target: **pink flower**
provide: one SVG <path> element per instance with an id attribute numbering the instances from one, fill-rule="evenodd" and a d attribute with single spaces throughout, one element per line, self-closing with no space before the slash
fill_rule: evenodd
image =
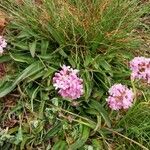
<path id="1" fill-rule="evenodd" d="M 1 55 L 3 53 L 3 49 L 6 48 L 7 44 L 5 39 L 1 36 L 0 37 L 0 53 Z"/>
<path id="2" fill-rule="evenodd" d="M 129 89 L 124 85 L 120 84 L 116 84 L 112 86 L 109 90 L 109 96 L 106 100 L 110 108 L 114 110 L 127 109 L 132 106 L 132 102 L 133 102 L 134 95 L 131 89 Z"/>
<path id="3" fill-rule="evenodd" d="M 83 93 L 83 81 L 82 79 L 78 77 L 77 73 L 80 71 L 75 69 L 70 68 L 70 66 L 66 66 L 64 64 L 61 68 L 63 69 L 61 70 L 57 73 L 55 73 L 55 76 L 53 78 L 53 85 L 57 91 L 58 88 L 58 93 L 64 98 L 68 98 L 73 100 L 74 99 L 80 98 Z"/>
<path id="4" fill-rule="evenodd" d="M 130 67 L 132 71 L 131 75 L 131 79 L 142 79 L 148 82 L 149 84 L 150 82 L 150 58 L 140 57 L 135 57 L 130 63 Z"/>

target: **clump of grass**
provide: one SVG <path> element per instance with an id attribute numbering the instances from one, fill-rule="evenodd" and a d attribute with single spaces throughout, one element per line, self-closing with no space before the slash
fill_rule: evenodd
<path id="1" fill-rule="evenodd" d="M 5 114 L 2 111 L 2 121 L 5 122 L 8 118 L 12 121 L 14 117 L 17 123 L 8 130 L 7 135 L 12 136 L 11 140 L 7 140 L 2 146 L 9 142 L 8 149 L 33 149 L 37 148 L 45 149 L 64 150 L 68 149 L 72 150 L 79 149 L 98 149 L 119 148 L 118 143 L 113 144 L 114 138 L 113 133 L 119 133 L 124 122 L 121 120 L 118 124 L 115 120 L 117 113 L 112 114 L 106 105 L 107 92 L 110 86 L 120 82 L 132 86 L 129 79 L 130 73 L 128 66 L 128 60 L 132 58 L 133 54 L 140 43 L 139 39 L 133 31 L 137 27 L 141 17 L 145 12 L 144 5 L 139 5 L 138 0 L 122 0 L 118 1 L 114 0 L 88 0 L 45 0 L 38 3 L 31 0 L 23 0 L 19 2 L 11 0 L 0 1 L 0 6 L 9 16 L 10 22 L 7 27 L 6 34 L 9 44 L 7 51 L 8 53 L 0 57 L 0 62 L 13 62 L 14 72 L 4 77 L 3 81 L 0 85 L 0 97 L 2 98 L 10 93 L 17 96 L 17 103 L 8 110 Z M 84 81 L 84 95 L 76 101 L 70 102 L 60 97 L 52 86 L 51 80 L 55 72 L 59 69 L 61 64 L 69 65 L 80 70 L 80 75 Z M 142 148 L 146 149 L 144 141 L 137 138 L 138 142 L 132 141 L 138 149 Z M 127 141 L 131 142 L 129 137 Z M 132 137 L 129 133 L 127 136 Z M 126 117 L 130 111 L 124 116 Z"/>

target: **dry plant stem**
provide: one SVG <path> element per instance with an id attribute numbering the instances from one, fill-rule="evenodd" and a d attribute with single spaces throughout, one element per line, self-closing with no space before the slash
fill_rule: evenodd
<path id="1" fill-rule="evenodd" d="M 134 140 L 127 137 L 119 133 L 118 132 L 108 128 L 104 128 L 111 132 L 122 137 L 131 142 L 137 145 L 143 149 L 144 150 L 149 150 L 149 149 L 139 143 Z"/>

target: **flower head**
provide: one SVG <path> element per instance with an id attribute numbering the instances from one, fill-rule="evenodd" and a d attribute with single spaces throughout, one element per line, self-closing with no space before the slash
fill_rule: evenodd
<path id="1" fill-rule="evenodd" d="M 6 48 L 7 44 L 5 39 L 1 36 L 0 37 L 0 53 L 1 55 L 3 53 L 3 49 Z"/>
<path id="2" fill-rule="evenodd" d="M 60 67 L 63 69 L 61 70 L 57 73 L 55 73 L 55 76 L 53 78 L 53 85 L 57 91 L 57 89 L 59 90 L 58 93 L 64 98 L 75 99 L 80 98 L 83 93 L 83 81 L 82 79 L 78 77 L 77 72 L 78 74 L 79 70 L 73 69 L 69 66 L 62 65 L 64 66 Z"/>
<path id="3" fill-rule="evenodd" d="M 120 84 L 116 84 L 112 86 L 109 90 L 109 96 L 106 101 L 107 101 L 108 104 L 110 108 L 114 110 L 127 109 L 130 107 L 131 107 L 133 101 L 134 95 L 131 89 L 129 89 L 124 85 Z"/>
<path id="4" fill-rule="evenodd" d="M 150 58 L 140 57 L 135 57 L 130 63 L 130 67 L 132 72 L 131 74 L 131 78 L 134 80 L 135 79 L 142 79 L 148 82 L 149 84 L 150 82 Z"/>

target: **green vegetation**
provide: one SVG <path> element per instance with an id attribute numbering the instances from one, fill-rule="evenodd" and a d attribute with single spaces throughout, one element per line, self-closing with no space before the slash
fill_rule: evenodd
<path id="1" fill-rule="evenodd" d="M 102 150 L 106 149 L 125 150 L 131 150 L 150 149 L 150 94 L 149 87 L 140 82 L 131 83 L 130 78 L 131 73 L 128 63 L 138 53 L 143 42 L 142 38 L 136 31 L 143 29 L 145 35 L 149 38 L 150 29 L 148 25 L 140 20 L 150 12 L 150 3 L 140 3 L 139 0 L 45 0 L 41 1 L 25 0 L 20 1 L 12 0 L 0 0 L 0 8 L 8 15 L 9 23 L 6 27 L 6 38 L 8 42 L 7 52 L 0 57 L 0 63 L 6 64 L 6 75 L 0 79 L 0 149 L 7 150 L 21 150 L 25 149 L 32 150 L 36 149 L 47 150 Z M 79 74 L 84 81 L 84 95 L 80 98 L 73 101 L 69 101 L 60 97 L 52 84 L 52 79 L 55 72 L 64 64 L 71 66 L 80 70 Z M 108 107 L 106 101 L 108 89 L 115 83 L 120 83 L 125 84 L 135 89 L 137 96 L 134 106 L 127 111 L 111 111 Z M 139 54 L 145 55 L 145 51 Z"/>

